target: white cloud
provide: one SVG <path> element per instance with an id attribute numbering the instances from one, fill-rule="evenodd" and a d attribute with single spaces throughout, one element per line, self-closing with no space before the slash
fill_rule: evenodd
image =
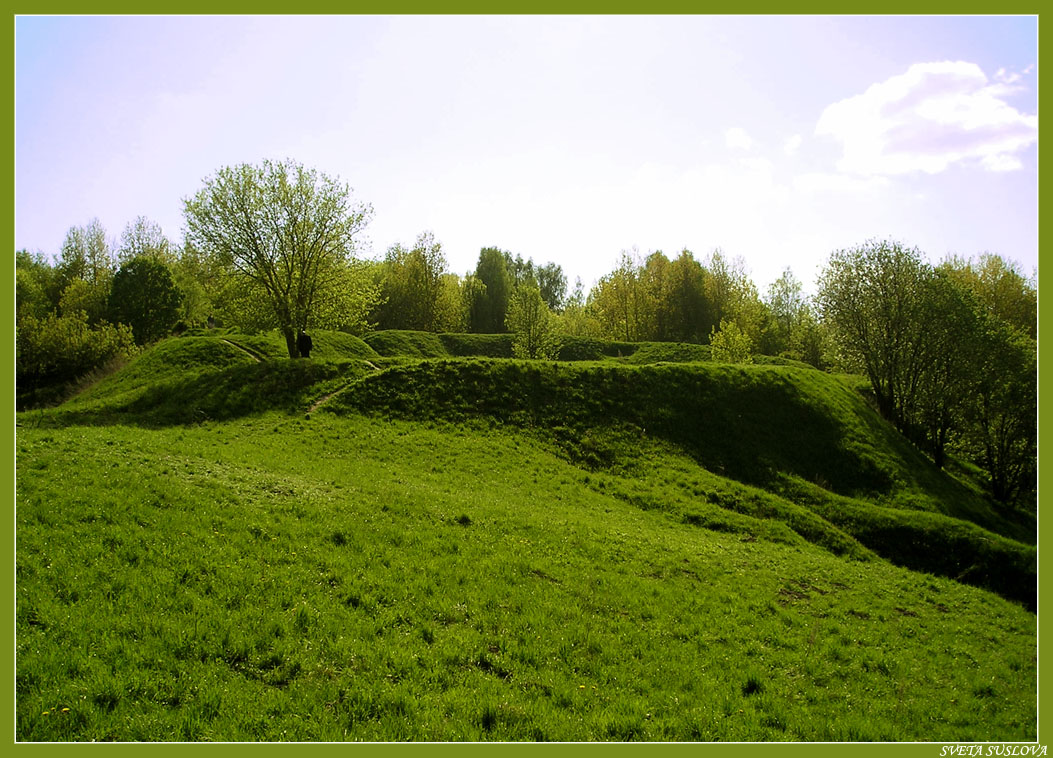
<path id="1" fill-rule="evenodd" d="M 753 140 L 743 128 L 739 127 L 733 127 L 725 131 L 725 137 L 726 145 L 731 148 L 736 149 L 750 150 L 754 144 Z"/>
<path id="2" fill-rule="evenodd" d="M 783 151 L 786 156 L 791 156 L 796 154 L 802 144 L 803 140 L 800 134 L 796 134 L 785 140 Z"/>
<path id="3" fill-rule="evenodd" d="M 1014 84 L 1020 78 L 1000 70 L 992 84 L 977 65 L 965 62 L 915 63 L 907 72 L 871 86 L 864 93 L 828 106 L 820 117 L 815 134 L 835 137 L 842 145 L 843 153 L 838 165 L 842 171 L 864 175 L 891 175 L 915 172 L 938 173 L 957 163 L 978 164 L 989 170 L 1012 170 L 1022 166 L 1016 155 L 1037 141 L 1037 115 L 1023 114 L 1002 98 L 1017 90 Z"/>

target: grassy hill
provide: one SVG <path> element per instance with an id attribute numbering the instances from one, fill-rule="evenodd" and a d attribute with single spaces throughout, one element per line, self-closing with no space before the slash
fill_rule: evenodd
<path id="1" fill-rule="evenodd" d="M 17 735 L 27 740 L 1034 740 L 1037 720 L 1033 532 L 1010 514 L 995 511 L 971 484 L 935 470 L 877 418 L 849 385 L 815 370 L 782 366 L 731 367 L 700 360 L 629 363 L 635 354 L 676 355 L 678 351 L 578 343 L 574 349 L 603 358 L 548 363 L 465 357 L 502 351 L 502 336 L 378 333 L 364 341 L 318 332 L 311 361 L 288 361 L 276 336 L 219 335 L 168 339 L 61 408 L 19 414 L 17 476 Z"/>

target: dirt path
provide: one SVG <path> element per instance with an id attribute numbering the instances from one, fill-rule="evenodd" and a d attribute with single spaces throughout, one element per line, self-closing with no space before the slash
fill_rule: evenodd
<path id="1" fill-rule="evenodd" d="M 258 362 L 262 362 L 267 359 L 259 353 L 251 349 L 223 337 L 221 341 L 231 345 L 254 358 Z"/>
<path id="2" fill-rule="evenodd" d="M 315 402 L 307 411 L 308 414 L 312 413 L 328 401 L 333 397 L 341 392 L 356 381 L 358 379 L 354 379 L 347 382 L 332 392 L 324 396 Z M 362 361 L 368 366 L 375 371 L 381 371 L 375 364 L 367 360 Z"/>

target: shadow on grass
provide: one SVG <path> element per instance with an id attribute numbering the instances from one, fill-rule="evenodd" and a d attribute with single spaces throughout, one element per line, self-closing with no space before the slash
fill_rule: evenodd
<path id="1" fill-rule="evenodd" d="M 372 371 L 364 361 L 322 362 L 310 360 L 287 360 L 235 365 L 220 370 L 195 372 L 153 383 L 121 395 L 92 403 L 75 403 L 32 416 L 32 423 L 43 425 L 102 425 L 119 424 L 154 428 L 234 419 L 276 410 L 304 414 L 311 402 Z"/>

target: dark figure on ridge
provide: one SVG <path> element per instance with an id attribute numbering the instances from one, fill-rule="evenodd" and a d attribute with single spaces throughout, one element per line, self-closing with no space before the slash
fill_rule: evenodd
<path id="1" fill-rule="evenodd" d="M 311 337 L 305 333 L 305 331 L 301 329 L 297 338 L 297 349 L 301 357 L 305 358 L 309 358 L 313 343 Z"/>

